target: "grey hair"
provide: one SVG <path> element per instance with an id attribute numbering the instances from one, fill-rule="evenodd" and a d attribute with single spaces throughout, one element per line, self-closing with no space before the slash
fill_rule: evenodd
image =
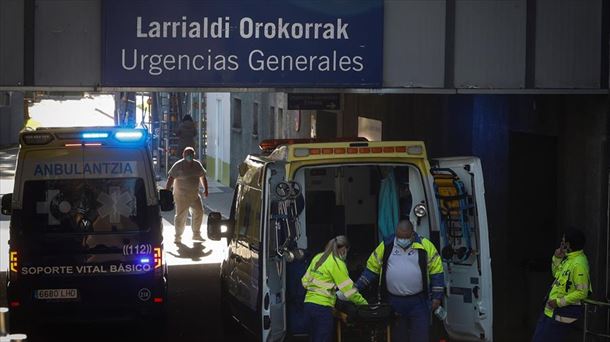
<path id="1" fill-rule="evenodd" d="M 339 257 L 339 251 L 338 253 L 339 248 L 345 247 L 349 247 L 349 242 L 346 236 L 340 235 L 332 239 L 327 243 L 323 254 L 316 264 L 314 269 L 316 270 L 325 262 L 328 257 L 332 254 L 334 258 Z"/>

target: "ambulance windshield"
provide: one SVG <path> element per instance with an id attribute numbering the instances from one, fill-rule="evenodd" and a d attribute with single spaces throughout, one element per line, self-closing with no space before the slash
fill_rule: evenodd
<path id="1" fill-rule="evenodd" d="M 34 180 L 25 182 L 23 200 L 23 227 L 39 232 L 60 233 L 105 233 L 142 230 L 147 228 L 145 190 L 144 183 L 141 178 L 113 178 L 107 179 Z"/>

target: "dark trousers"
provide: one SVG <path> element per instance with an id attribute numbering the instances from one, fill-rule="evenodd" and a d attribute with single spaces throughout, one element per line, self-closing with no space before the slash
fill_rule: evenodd
<path id="1" fill-rule="evenodd" d="M 404 297 L 389 295 L 389 302 L 395 311 L 399 316 L 395 322 L 392 331 L 392 342 L 429 342 L 430 312 L 429 301 L 426 295 L 422 293 L 418 295 Z"/>
<path id="2" fill-rule="evenodd" d="M 311 342 L 331 342 L 333 339 L 333 333 L 334 319 L 332 313 L 332 308 L 307 302 L 304 305 L 304 315 L 305 325 L 309 334 Z"/>
<path id="3" fill-rule="evenodd" d="M 538 321 L 532 340 L 532 342 L 559 342 L 566 341 L 570 333 L 573 328 L 573 324 L 562 323 L 550 318 L 543 313 Z"/>

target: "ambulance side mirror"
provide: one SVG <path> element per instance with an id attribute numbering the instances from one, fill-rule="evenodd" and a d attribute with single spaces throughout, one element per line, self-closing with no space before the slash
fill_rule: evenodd
<path id="1" fill-rule="evenodd" d="M 207 228 L 208 232 L 208 236 L 211 240 L 215 241 L 219 241 L 223 237 L 231 237 L 233 229 L 233 224 L 231 219 L 223 220 L 221 213 L 217 212 L 212 212 L 208 215 Z"/>
<path id="2" fill-rule="evenodd" d="M 1 205 L 1 213 L 4 215 L 11 215 L 12 211 L 12 194 L 6 194 L 2 196 Z"/>
<path id="3" fill-rule="evenodd" d="M 159 191 L 159 199 L 161 210 L 162 211 L 170 211 L 174 209 L 174 204 L 173 195 L 171 191 L 169 190 L 162 189 L 160 190 Z"/>

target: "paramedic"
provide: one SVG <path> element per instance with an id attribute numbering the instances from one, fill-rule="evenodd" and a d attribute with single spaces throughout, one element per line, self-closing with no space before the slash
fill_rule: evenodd
<path id="1" fill-rule="evenodd" d="M 195 146 L 195 138 L 197 135 L 197 129 L 190 115 L 185 115 L 182 120 L 175 132 L 176 135 L 179 139 L 179 147 L 178 151 L 183 151 L 185 147 L 191 146 Z"/>
<path id="2" fill-rule="evenodd" d="M 193 240 L 203 241 L 200 231 L 203 218 L 203 208 L 200 195 L 198 191 L 200 184 L 204 186 L 204 194 L 207 199 L 208 193 L 208 184 L 205 174 L 205 170 L 200 162 L 194 159 L 195 150 L 191 147 L 186 147 L 183 151 L 183 158 L 176 162 L 170 169 L 166 187 L 167 191 L 173 187 L 173 192 L 176 212 L 174 220 L 175 230 L 175 244 L 181 243 L 181 238 L 184 231 L 187 217 L 190 208 L 192 211 L 192 222 Z"/>
<path id="3" fill-rule="evenodd" d="M 536 327 L 533 338 L 533 342 L 552 341 L 566 341 L 573 327 L 575 321 L 583 315 L 581 301 L 587 298 L 590 289 L 588 260 L 583 251 L 585 237 L 582 231 L 572 228 L 565 233 L 560 246 L 555 252 L 552 258 L 551 270 L 555 279 L 545 301 L 546 305 Z"/>
<path id="4" fill-rule="evenodd" d="M 305 322 L 311 341 L 316 342 L 332 342 L 334 321 L 332 312 L 336 299 L 337 289 L 350 301 L 357 305 L 366 305 L 367 301 L 360 294 L 349 277 L 345 259 L 349 249 L 349 242 L 345 236 L 337 236 L 329 241 L 326 246 L 325 251 L 314 256 L 305 274 L 301 280 L 306 291 L 304 307 Z"/>
<path id="5" fill-rule="evenodd" d="M 368 259 L 366 268 L 357 282 L 357 288 L 362 290 L 377 279 L 379 280 L 379 297 L 384 302 L 388 302 L 399 316 L 392 330 L 392 341 L 403 341 L 407 340 L 412 342 L 429 341 L 430 311 L 429 300 L 432 296 L 432 311 L 439 307 L 444 292 L 444 277 L 441 259 L 435 247 L 429 240 L 418 235 L 414 230 L 412 223 L 406 219 L 401 219 L 398 223 L 395 234 L 376 248 Z"/>

